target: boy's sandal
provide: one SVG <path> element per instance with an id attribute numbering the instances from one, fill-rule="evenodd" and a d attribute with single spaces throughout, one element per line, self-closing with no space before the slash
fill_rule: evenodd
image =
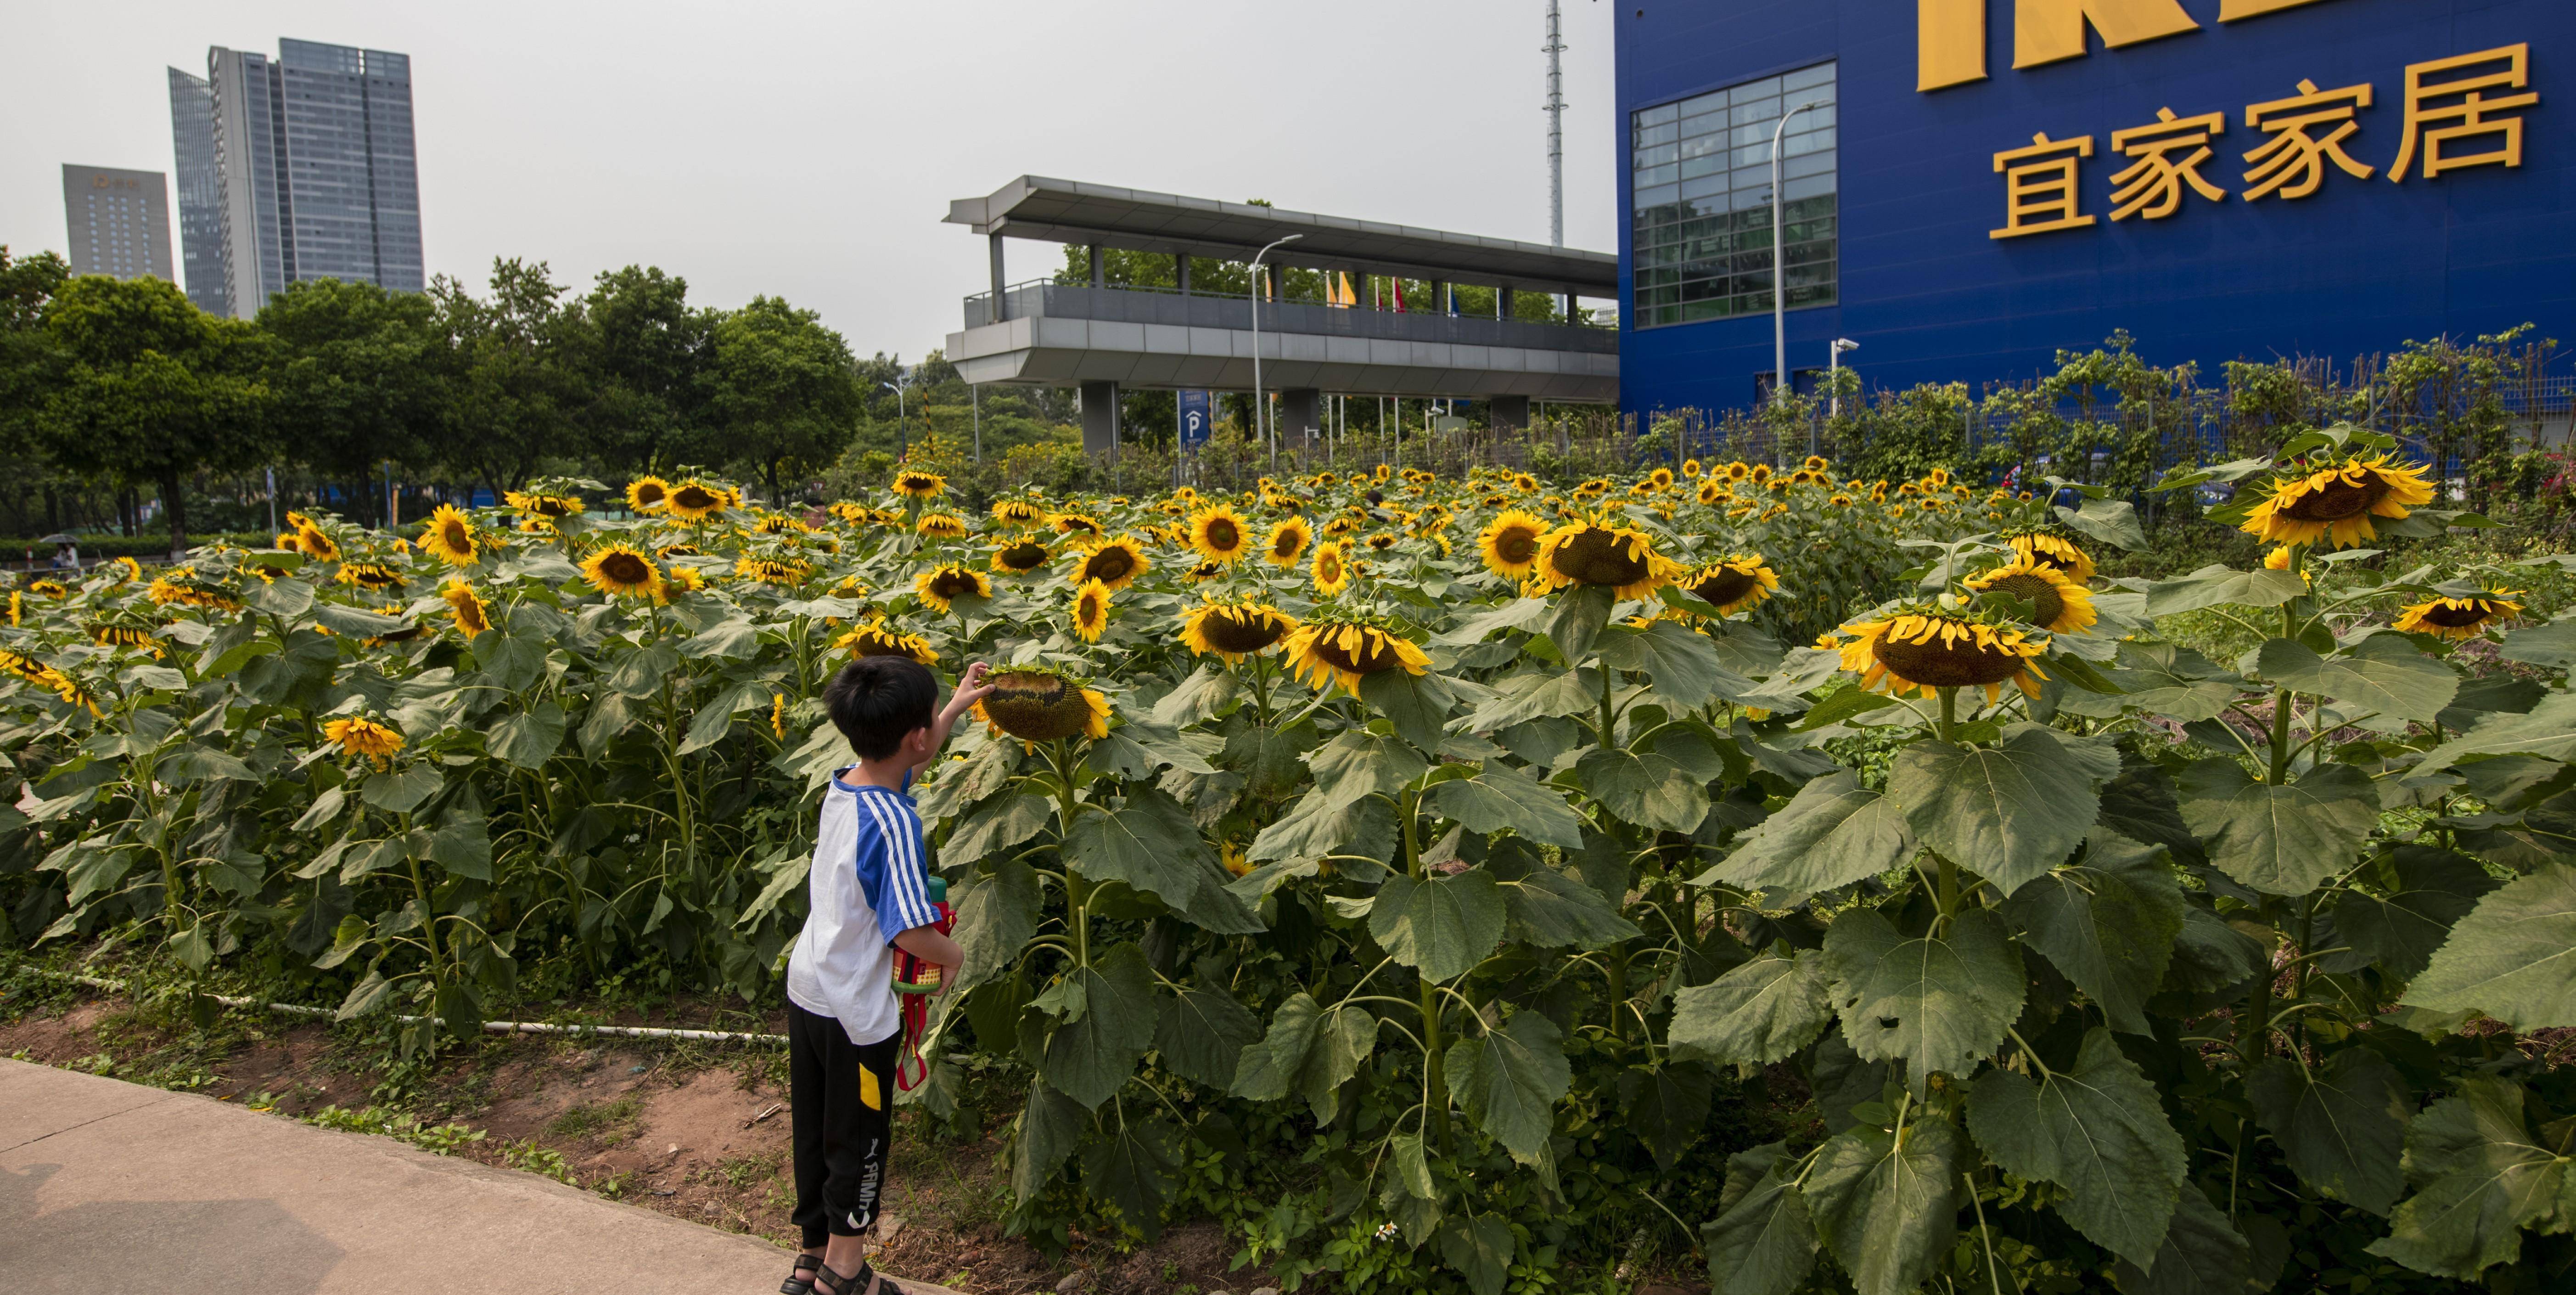
<path id="1" fill-rule="evenodd" d="M 845 1276 L 826 1266 L 818 1266 L 816 1282 L 832 1295 L 867 1295 L 869 1283 L 872 1277 L 877 1278 L 877 1295 L 905 1295 L 897 1284 L 874 1273 L 870 1263 L 864 1260 L 856 1275 Z"/>
<path id="2" fill-rule="evenodd" d="M 799 1252 L 795 1257 L 791 1276 L 783 1281 L 779 1289 L 781 1295 L 809 1295 L 814 1287 L 814 1280 L 804 1274 L 823 1268 L 819 1257 Z"/>

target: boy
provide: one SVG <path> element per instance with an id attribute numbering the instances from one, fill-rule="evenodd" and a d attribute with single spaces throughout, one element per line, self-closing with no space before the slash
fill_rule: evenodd
<path id="1" fill-rule="evenodd" d="M 935 928 L 937 914 L 927 898 L 923 827 L 908 789 L 914 771 L 934 759 L 958 717 L 990 692 L 984 663 L 974 663 L 944 709 L 932 714 L 938 686 L 928 669 L 908 658 L 874 655 L 846 665 L 824 690 L 826 710 L 859 761 L 835 774 L 823 804 L 809 880 L 810 912 L 788 963 L 791 1112 L 798 1223 L 804 1247 L 781 1295 L 811 1295 L 818 1281 L 829 1295 L 901 1295 L 899 1288 L 874 1274 L 862 1249 L 876 1222 L 889 1143 L 896 1054 L 902 1042 L 901 1014 L 891 987 L 891 946 L 940 966 L 943 977 L 963 960 L 959 945 Z"/>

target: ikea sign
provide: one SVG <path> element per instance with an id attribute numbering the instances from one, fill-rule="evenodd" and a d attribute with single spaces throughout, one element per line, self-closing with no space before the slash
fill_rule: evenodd
<path id="1" fill-rule="evenodd" d="M 2576 345 L 2576 138 L 2558 120 L 2576 70 L 2576 0 L 1800 0 L 1622 0 L 1617 37 L 1624 405 L 1631 410 L 1747 405 L 1770 364 L 1771 205 L 1780 201 L 1792 370 L 1824 369 L 1833 337 L 1863 341 L 1870 383 L 2025 380 L 2063 349 L 2088 350 L 2125 328 L 2152 363 L 2197 362 L 2210 382 L 2224 360 L 2383 354 L 2416 339 L 2496 333 L 2526 322 Z M 1773 138 L 1783 141 L 1781 192 L 1768 183 Z"/>

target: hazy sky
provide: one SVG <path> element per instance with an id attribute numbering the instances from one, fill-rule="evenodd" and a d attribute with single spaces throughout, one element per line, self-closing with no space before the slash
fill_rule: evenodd
<path id="1" fill-rule="evenodd" d="M 585 286 L 597 271 L 642 261 L 687 278 L 694 301 L 729 306 L 768 293 L 816 310 L 862 354 L 885 349 L 915 359 L 960 325 L 960 298 L 985 284 L 983 240 L 941 221 L 948 203 L 1030 173 L 1545 242 L 1544 0 L 974 0 L 714 3 L 445 0 L 438 4 L 48 0 L 16 7 L 6 26 L 18 57 L 0 80 L 0 241 L 17 253 L 65 246 L 61 163 L 173 170 L 165 65 L 204 75 L 209 44 L 275 54 L 280 36 L 398 51 L 412 56 L 427 269 L 481 283 L 495 255 L 548 261 L 558 280 Z M 1565 0 L 1567 242 L 1613 250 L 1610 10 L 1595 0 Z M 1015 282 L 1052 268 L 1055 245 L 1013 240 L 1009 268 Z"/>

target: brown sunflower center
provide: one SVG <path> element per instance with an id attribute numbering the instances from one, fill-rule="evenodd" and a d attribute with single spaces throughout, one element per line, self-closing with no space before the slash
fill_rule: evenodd
<path id="1" fill-rule="evenodd" d="M 1722 607 L 1732 604 L 1746 595 L 1758 584 L 1758 576 L 1724 567 L 1692 587 L 1692 592 L 1710 605 Z"/>
<path id="2" fill-rule="evenodd" d="M 1077 608 L 1077 616 L 1084 624 L 1103 618 L 1104 610 L 1101 601 L 1095 593 L 1085 592 L 1080 599 Z"/>
<path id="3" fill-rule="evenodd" d="M 1396 668 L 1401 664 L 1400 656 L 1383 637 L 1373 634 L 1364 635 L 1361 647 L 1355 653 L 1341 646 L 1338 635 L 1329 633 L 1317 640 L 1312 650 L 1315 656 L 1340 671 L 1356 675 L 1368 675 Z"/>
<path id="4" fill-rule="evenodd" d="M 1343 569 L 1338 550 L 1329 550 L 1318 559 L 1316 571 L 1318 578 L 1325 581 L 1334 581 L 1341 578 Z"/>
<path id="5" fill-rule="evenodd" d="M 1942 687 L 1979 686 L 2007 682 L 2023 669 L 2023 658 L 2001 650 L 1958 640 L 1945 645 L 1936 640 L 1926 643 L 1883 640 L 1876 645 L 1876 658 L 1898 677 L 1915 684 Z"/>
<path id="6" fill-rule="evenodd" d="M 2044 627 L 2051 627 L 2057 623 L 2065 608 L 2064 598 L 2052 582 L 2040 576 L 2028 574 L 2017 574 L 2001 578 L 1990 585 L 1990 589 L 2006 593 L 2033 606 L 2031 623 Z"/>
<path id="7" fill-rule="evenodd" d="M 662 502 L 667 496 L 667 492 L 661 484 L 647 482 L 638 484 L 635 489 L 635 502 L 648 507 Z"/>
<path id="8" fill-rule="evenodd" d="M 1058 676 L 1023 672 L 1006 672 L 989 678 L 995 690 L 983 703 L 987 715 L 1005 731 L 1026 741 L 1054 740 L 1081 732 L 1089 709 L 1079 690 Z"/>
<path id="9" fill-rule="evenodd" d="M 1032 541 L 1024 541 L 1003 550 L 1001 557 L 1005 566 L 1016 571 L 1026 571 L 1034 569 L 1046 561 L 1048 554 L 1045 547 Z"/>
<path id="10" fill-rule="evenodd" d="M 1205 534 L 1208 544 L 1219 551 L 1231 551 L 1240 545 L 1242 538 L 1239 528 L 1228 518 L 1216 518 L 1207 525 Z"/>
<path id="11" fill-rule="evenodd" d="M 2390 485 L 2378 475 L 2370 474 L 2357 484 L 2339 477 L 2322 487 L 2308 491 L 2283 510 L 2284 515 L 2301 522 L 2330 522 L 2349 518 L 2369 510 L 2389 492 Z"/>
<path id="12" fill-rule="evenodd" d="M 1646 576 L 1651 568 L 1643 557 L 1629 556 L 1626 539 L 1603 527 L 1587 527 L 1558 547 L 1552 558 L 1552 564 L 1558 574 L 1583 584 L 1618 586 L 1633 584 Z"/>
<path id="13" fill-rule="evenodd" d="M 1505 528 L 1497 533 L 1493 542 L 1494 552 L 1503 562 L 1516 565 L 1528 563 L 1535 555 L 1540 534 L 1533 528 L 1518 525 Z"/>
<path id="14" fill-rule="evenodd" d="M 2437 603 L 2425 613 L 2424 619 L 2433 624 L 2448 628 L 2465 628 L 2481 624 L 2495 615 L 2495 609 L 2481 600 L 2467 600 L 2465 605 L 2449 602 Z"/>
<path id="15" fill-rule="evenodd" d="M 1264 650 L 1281 639 L 1286 627 L 1279 619 L 1264 612 L 1240 612 L 1218 611 L 1207 616 L 1202 623 L 1202 632 L 1211 645 L 1226 653 L 1247 654 Z"/>
<path id="16" fill-rule="evenodd" d="M 932 592 L 942 598 L 952 599 L 977 592 L 977 584 L 971 573 L 952 568 L 943 570 L 934 577 L 931 587 Z"/>
<path id="17" fill-rule="evenodd" d="M 1282 558 L 1293 558 L 1303 546 L 1303 536 L 1292 530 L 1286 530 L 1274 537 L 1271 547 L 1273 555 Z"/>
<path id="18" fill-rule="evenodd" d="M 671 494 L 670 498 L 676 506 L 691 510 L 702 510 L 714 507 L 718 501 L 712 492 L 697 486 L 685 486 Z"/>
<path id="19" fill-rule="evenodd" d="M 1082 572 L 1085 579 L 1099 579 L 1105 583 L 1124 579 L 1135 570 L 1134 556 L 1123 547 L 1109 547 L 1096 552 L 1086 562 Z"/>
<path id="20" fill-rule="evenodd" d="M 536 514 L 548 517 L 562 517 L 570 512 L 570 501 L 553 497 L 540 497 L 534 501 Z"/>
<path id="21" fill-rule="evenodd" d="M 648 581 L 653 571 L 651 564 L 639 555 L 620 551 L 606 554 L 601 561 L 599 570 L 604 578 L 618 584 L 640 584 Z"/>

